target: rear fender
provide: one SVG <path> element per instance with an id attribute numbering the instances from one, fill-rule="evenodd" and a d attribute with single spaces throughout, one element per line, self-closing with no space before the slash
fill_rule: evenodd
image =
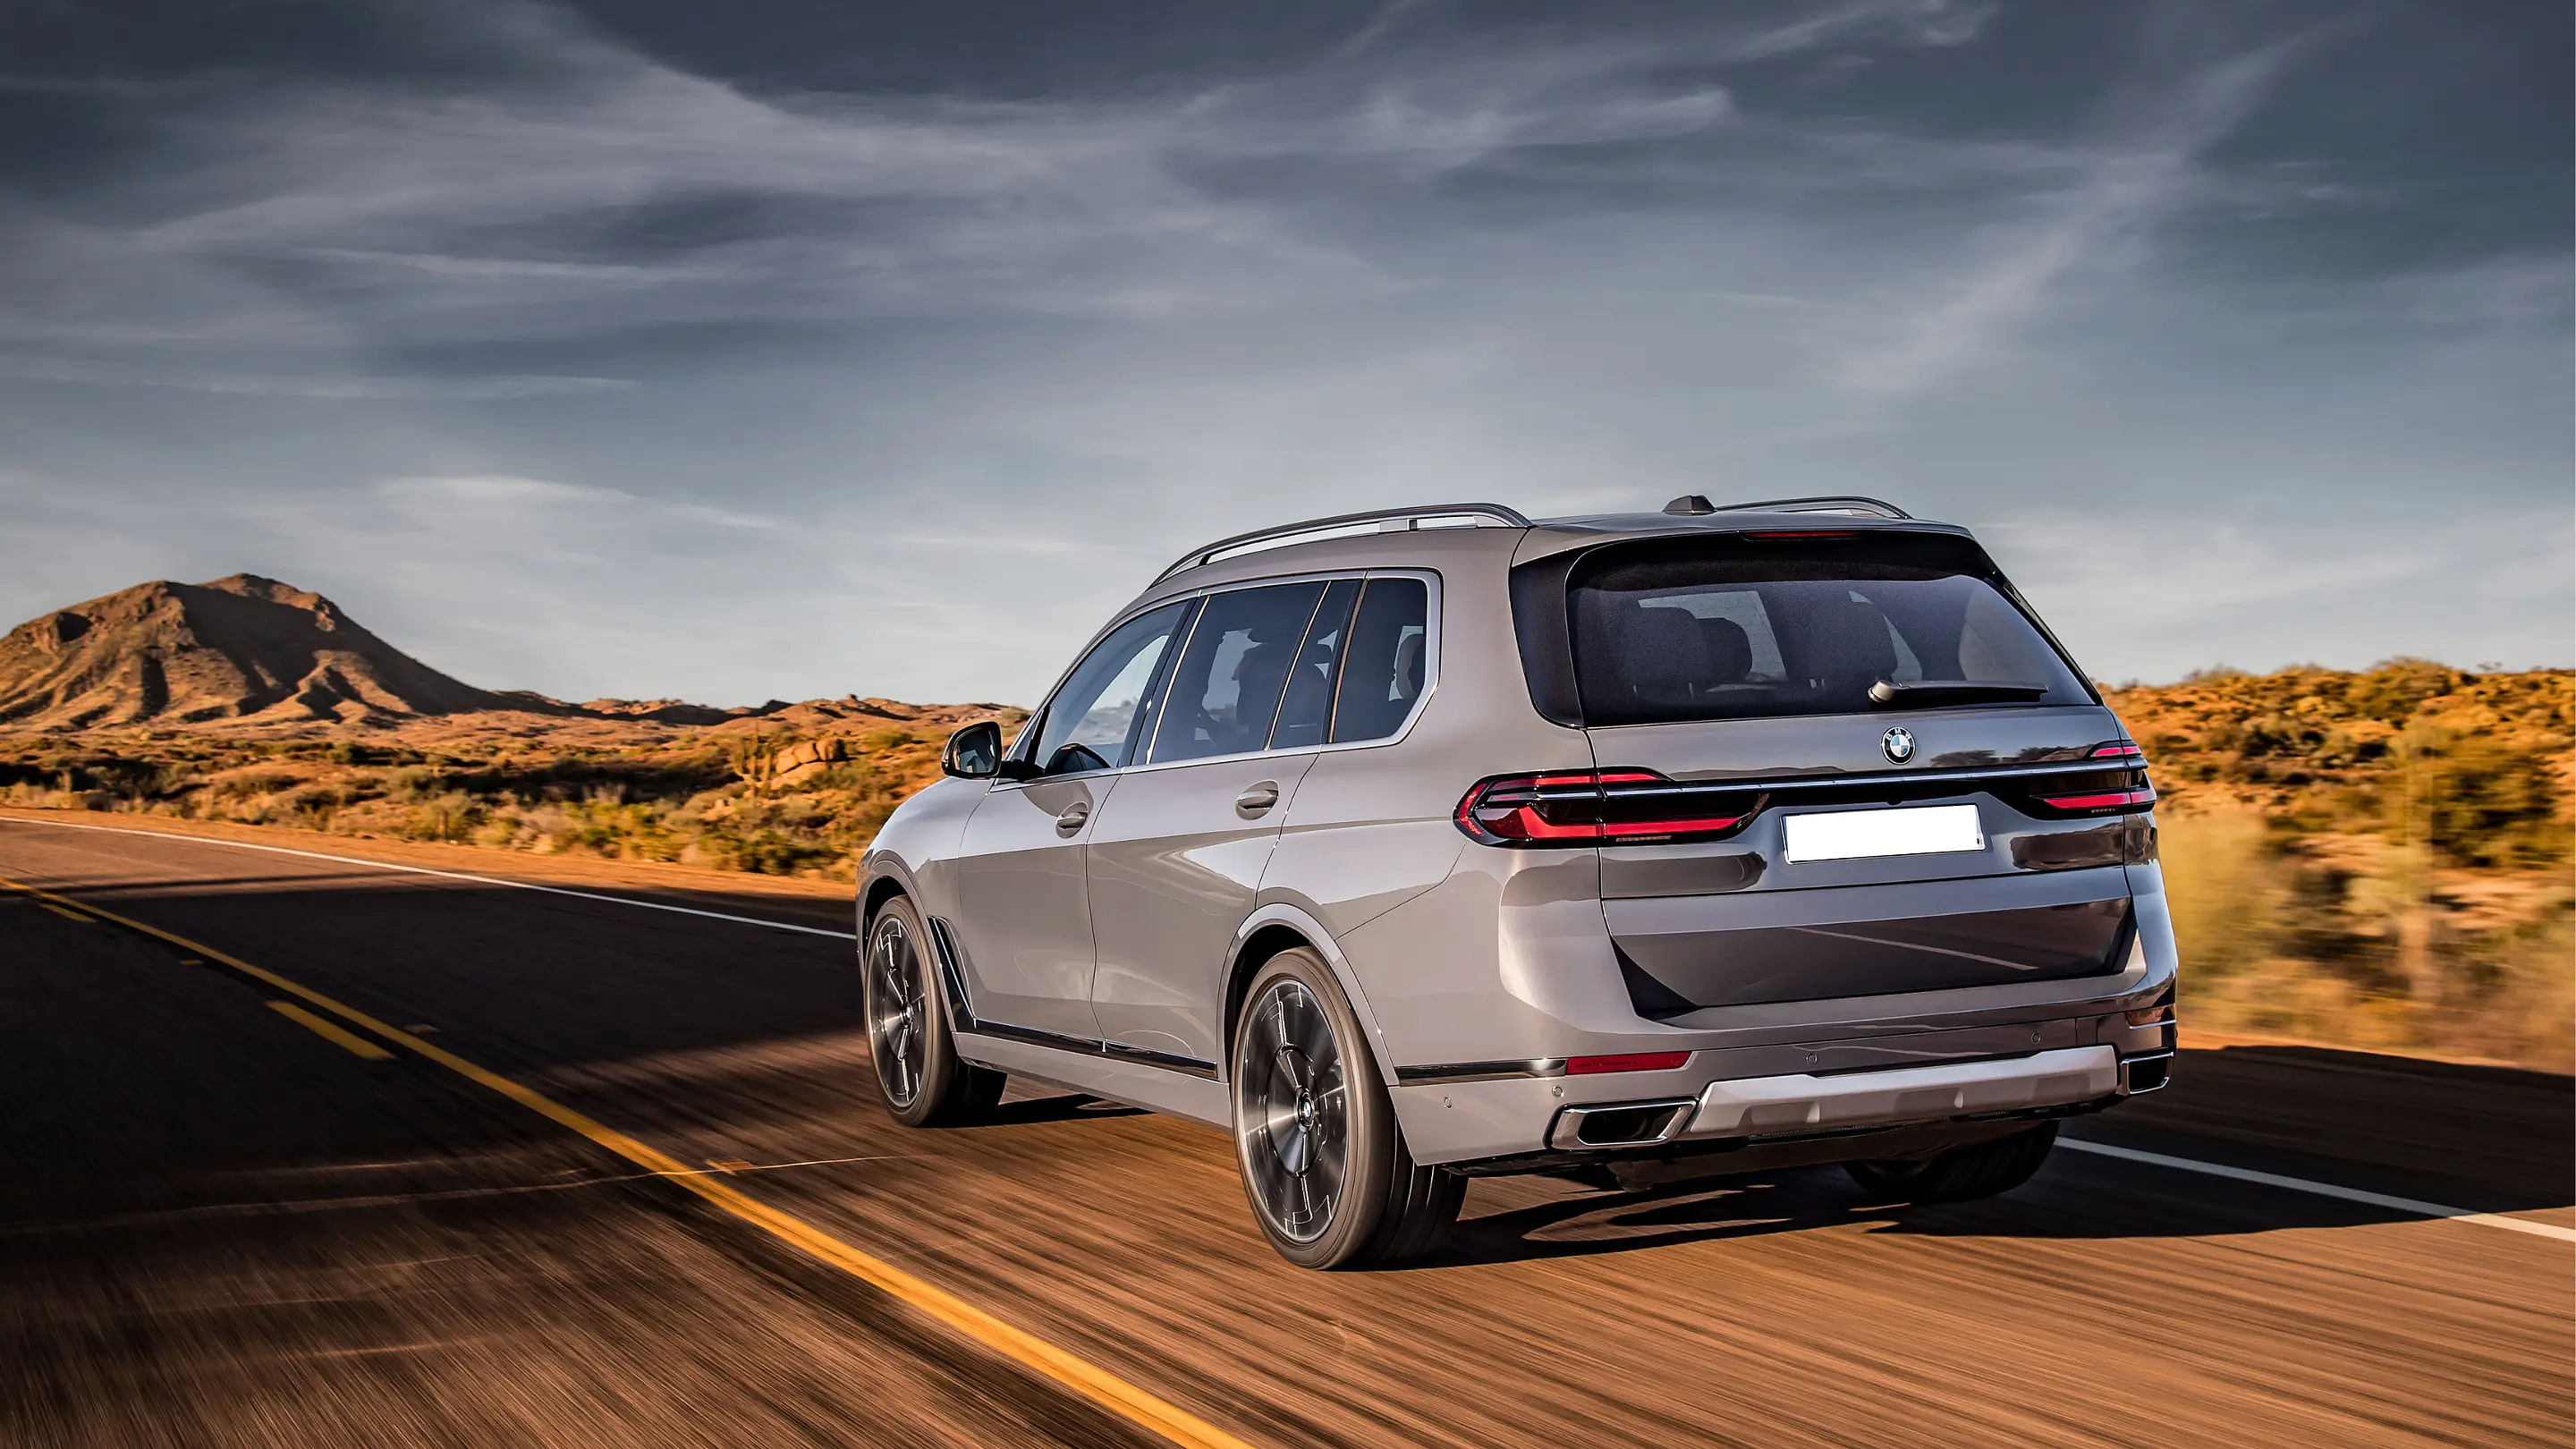
<path id="1" fill-rule="evenodd" d="M 1390 1087 L 1395 1083 L 1393 1056 L 1383 1028 L 1343 950 L 1318 919 L 1294 905 L 1276 902 L 1258 908 L 1240 925 L 1228 949 L 1222 981 L 1230 992 L 1236 967 L 1251 939 L 1266 927 L 1283 926 L 1297 933 L 1326 962 L 1367 1036 L 1380 1079 Z M 1223 1023 L 1225 1059 L 1218 1064 L 1220 1080 L 1231 1080 L 1234 1023 L 1230 1019 Z"/>

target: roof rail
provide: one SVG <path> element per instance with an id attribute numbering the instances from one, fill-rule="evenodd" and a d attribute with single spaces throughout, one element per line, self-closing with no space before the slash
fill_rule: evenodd
<path id="1" fill-rule="evenodd" d="M 1369 531 L 1392 532 L 1430 527 L 1532 527 L 1531 521 L 1517 510 L 1497 504 L 1472 502 L 1364 511 L 1316 519 L 1234 535 L 1195 548 L 1155 576 L 1156 584 L 1186 569 L 1213 562 L 1220 557 L 1284 546 L 1321 537 L 1346 536 Z M 1435 520 L 1465 520 L 1464 524 L 1435 522 Z"/>
<path id="2" fill-rule="evenodd" d="M 1823 496 L 1770 500 L 1723 505 L 1715 511 L 1767 511 L 1801 513 L 1846 513 L 1871 515 L 1892 520 L 1911 520 L 1912 516 L 1896 506 L 1874 498 L 1852 495 L 1829 495 Z"/>

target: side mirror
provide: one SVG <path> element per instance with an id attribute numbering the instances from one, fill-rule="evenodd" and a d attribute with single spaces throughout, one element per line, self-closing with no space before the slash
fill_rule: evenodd
<path id="1" fill-rule="evenodd" d="M 951 777 L 977 779 L 994 777 L 999 771 L 1004 745 L 998 722 L 987 720 L 967 725 L 954 732 L 947 741 L 941 757 L 941 768 Z"/>

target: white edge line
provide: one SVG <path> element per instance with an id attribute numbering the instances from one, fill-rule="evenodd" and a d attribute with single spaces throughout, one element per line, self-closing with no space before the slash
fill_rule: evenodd
<path id="1" fill-rule="evenodd" d="M 1 823 L 114 833 L 286 855 L 365 867 L 552 894 L 643 909 L 656 910 L 776 930 L 856 941 L 856 932 L 808 926 L 552 886 L 275 846 L 177 833 L 0 815 Z"/>
<path id="2" fill-rule="evenodd" d="M 2376 1206 L 2428 1218 L 2453 1220 L 2576 1243 L 2576 1229 L 2247 1169 L 2067 1138 L 2059 1144 L 2071 1150 Z M 856 940 L 854 933 L 504 879 L 224 839 L 90 824 L 0 816 L 2 823 L 136 835 L 279 854 L 502 887 L 527 890 L 810 935 Z"/>
<path id="3" fill-rule="evenodd" d="M 2253 1183 L 2390 1209 L 2428 1218 L 2448 1219 L 2576 1243 L 2576 1229 L 2494 1213 L 2488 1213 L 2269 1173 L 2062 1137 L 2060 1147 L 2118 1159 Z"/>

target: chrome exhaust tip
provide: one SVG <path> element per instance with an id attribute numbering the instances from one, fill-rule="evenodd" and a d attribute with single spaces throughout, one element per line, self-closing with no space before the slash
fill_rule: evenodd
<path id="1" fill-rule="evenodd" d="M 1688 1123 L 1698 1104 L 1695 1098 L 1563 1107 L 1547 1135 L 1549 1147 L 1561 1151 L 1598 1151 L 1659 1146 L 1676 1138 Z"/>
<path id="2" fill-rule="evenodd" d="M 2161 1090 L 2169 1083 L 2174 1053 L 2167 1051 L 2122 1058 L 2119 1067 L 2120 1094 L 2124 1096 L 2133 1096 Z"/>

